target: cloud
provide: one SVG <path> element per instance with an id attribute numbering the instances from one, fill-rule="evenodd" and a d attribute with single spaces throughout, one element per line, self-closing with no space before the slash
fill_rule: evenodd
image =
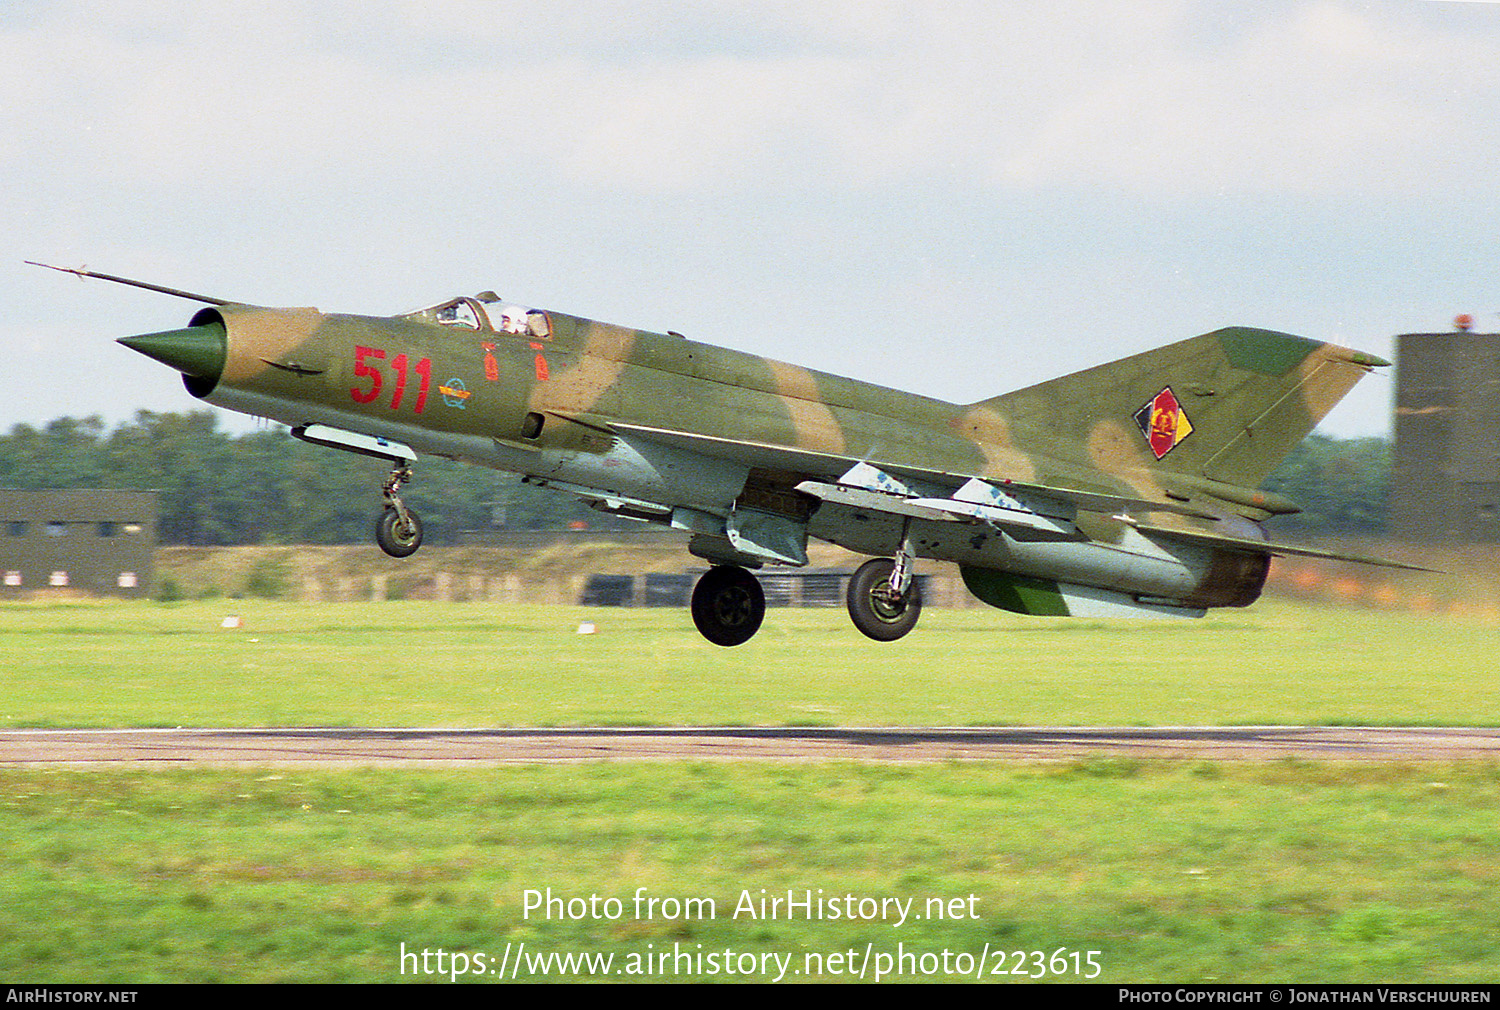
<path id="1" fill-rule="evenodd" d="M 0 214 L 15 252 L 0 268 L 8 327 L 37 377 L 23 380 L 39 417 L 76 409 L 50 373 L 103 361 L 130 378 L 108 394 L 130 405 L 161 368 L 98 349 L 98 335 L 181 326 L 183 306 L 139 292 L 81 284 L 16 266 L 22 258 L 77 264 L 228 296 L 381 313 L 484 287 L 585 314 L 692 335 L 945 396 L 971 382 L 980 396 L 1162 340 L 1238 320 L 1367 345 L 1370 333 L 1444 325 L 1458 307 L 1482 312 L 1495 272 L 1485 244 L 1500 206 L 1486 158 L 1500 139 L 1500 9 L 1475 5 L 1294 0 L 1252 5 L 1214 0 L 907 3 L 883 0 L 451 2 L 327 3 L 293 0 L 186 7 L 168 0 L 0 5 Z M 887 307 L 891 299 L 941 306 L 949 323 L 914 348 Z M 819 324 L 818 335 L 752 323 L 768 303 Z M 971 377 L 974 354 L 1008 363 L 994 375 Z"/>
<path id="2" fill-rule="evenodd" d="M 1304 5 L 1286 19 L 1265 23 L 1229 50 L 1201 53 L 1177 49 L 1146 67 L 1130 68 L 1052 108 L 1044 126 L 1020 148 L 995 161 L 995 180 L 1015 187 L 1096 184 L 1137 191 L 1221 193 L 1412 194 L 1475 183 L 1489 174 L 1472 154 L 1500 141 L 1492 113 L 1500 97 L 1497 38 L 1460 36 L 1361 13 L 1335 2 Z"/>
<path id="3" fill-rule="evenodd" d="M 306 192 L 398 188 L 408 178 L 538 172 L 601 191 L 671 194 L 725 189 L 840 192 L 936 182 L 1007 192 L 1104 186 L 1142 193 L 1409 193 L 1475 183 L 1483 171 L 1468 152 L 1494 147 L 1500 125 L 1500 44 L 1495 33 L 1462 35 L 1382 9 L 1327 2 L 1286 4 L 1227 39 L 1209 39 L 1188 3 L 957 5 L 819 3 L 797 6 L 766 1 L 728 6 L 662 1 L 621 10 L 616 4 L 395 4 L 321 13 L 309 4 L 286 2 L 187 17 L 175 5 L 139 2 L 94 18 L 67 16 L 0 32 L 0 130 L 13 141 L 0 150 L 0 167 L 21 173 L 41 166 L 112 184 L 231 194 L 291 187 Z"/>

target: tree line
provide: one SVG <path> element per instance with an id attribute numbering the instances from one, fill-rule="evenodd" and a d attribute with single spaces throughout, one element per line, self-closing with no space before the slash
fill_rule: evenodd
<path id="1" fill-rule="evenodd" d="M 1274 531 L 1306 535 L 1353 536 L 1381 536 L 1388 531 L 1388 501 L 1392 464 L 1392 444 L 1387 438 L 1375 437 L 1341 440 L 1314 433 L 1303 440 L 1265 481 L 1263 489 L 1283 495 L 1302 507 L 1303 512 L 1275 518 L 1266 525 Z"/>
<path id="2" fill-rule="evenodd" d="M 344 543 L 368 541 L 380 504 L 379 488 L 390 467 L 381 461 L 301 443 L 278 424 L 237 436 L 220 430 L 214 412 L 163 413 L 143 411 L 109 431 L 100 417 L 59 418 L 40 426 L 18 424 L 0 438 L 0 487 L 23 489 L 122 488 L 160 491 L 158 538 L 163 544 L 224 545 L 272 543 Z M 596 529 L 635 525 L 595 512 L 570 496 L 525 485 L 516 476 L 426 456 L 401 494 L 423 517 L 429 543 L 454 543 L 463 530 L 559 528 L 582 522 Z M 1385 531 L 1391 445 L 1380 437 L 1342 441 L 1315 434 L 1299 445 L 1264 486 L 1303 505 L 1304 513 L 1275 519 L 1272 528 L 1290 533 L 1377 536 Z"/>
<path id="3" fill-rule="evenodd" d="M 277 424 L 236 436 L 219 429 L 215 412 L 162 413 L 142 411 L 110 431 L 98 416 L 56 419 L 39 427 L 20 423 L 0 437 L 0 487 L 23 489 L 123 488 L 159 491 L 158 540 L 165 545 L 216 545 L 368 542 L 381 507 L 380 488 L 391 467 L 383 461 L 302 443 Z M 428 543 L 455 543 L 461 531 L 492 528 L 545 529 L 583 522 L 592 527 L 615 527 L 628 522 L 595 512 L 571 497 L 525 485 L 515 476 L 425 455 L 415 467 L 415 478 L 402 489 L 403 499 L 421 514 Z"/>

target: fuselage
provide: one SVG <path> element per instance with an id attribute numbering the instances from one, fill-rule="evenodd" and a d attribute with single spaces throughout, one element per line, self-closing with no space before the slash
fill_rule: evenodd
<path id="1" fill-rule="evenodd" d="M 765 595 L 746 567 L 806 563 L 810 536 L 874 556 L 851 575 L 846 600 L 855 627 L 873 640 L 894 641 L 914 628 L 922 604 L 911 561 L 920 556 L 957 562 L 967 588 L 989 605 L 1030 615 L 1197 616 L 1210 606 L 1244 606 L 1258 597 L 1273 553 L 1372 560 L 1268 542 L 1258 521 L 1297 508 L 1259 485 L 1365 373 L 1390 363 L 1367 353 L 1271 330 L 1233 325 L 964 406 L 693 341 L 507 304 L 490 292 L 395 317 L 325 314 L 313 309 L 269 309 L 83 269 L 53 268 L 205 303 L 187 329 L 122 338 L 121 343 L 182 372 L 188 392 L 210 404 L 283 422 L 305 441 L 390 461 L 374 538 L 389 555 L 405 558 L 423 543 L 422 523 L 398 495 L 420 453 L 485 465 L 576 495 L 600 510 L 683 529 L 691 552 L 715 564 L 696 582 L 690 610 L 697 629 L 715 645 L 735 646 L 753 638 L 765 614 Z"/>
<path id="2" fill-rule="evenodd" d="M 753 446 L 770 446 L 839 460 L 876 458 L 886 465 L 1003 479 L 1070 479 L 1099 491 L 1141 494 L 1143 489 L 1087 465 L 1030 450 L 1025 430 L 1002 426 L 984 405 L 959 405 L 664 334 L 643 332 L 556 313 L 529 313 L 530 322 L 508 320 L 520 333 L 487 324 L 486 305 L 465 299 L 406 317 L 376 317 L 226 306 L 200 311 L 193 324 L 225 327 L 225 360 L 217 380 L 188 376 L 188 389 L 208 403 L 297 426 L 317 423 L 401 442 L 420 452 L 490 466 L 583 494 L 602 508 L 703 533 L 710 558 L 725 520 L 748 504 L 801 525 L 803 534 L 874 556 L 889 556 L 906 544 L 915 555 L 1122 593 L 1174 607 L 1244 604 L 1257 594 L 1265 566 L 1225 574 L 1215 552 L 1193 544 L 1159 542 L 1104 514 L 1078 513 L 1075 539 L 1034 541 L 951 522 L 913 521 L 873 510 L 807 507 L 794 488 L 805 475 L 756 457 L 754 448 L 713 451 L 619 431 L 619 423 Z M 794 550 L 766 560 L 802 561 Z M 743 562 L 743 550 L 725 550 L 724 557 Z"/>

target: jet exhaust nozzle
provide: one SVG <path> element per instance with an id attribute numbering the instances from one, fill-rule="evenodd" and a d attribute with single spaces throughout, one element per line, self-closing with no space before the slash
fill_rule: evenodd
<path id="1" fill-rule="evenodd" d="M 222 322 L 215 320 L 181 329 L 119 338 L 117 342 L 181 372 L 185 377 L 215 383 L 223 370 L 227 354 L 227 342 L 225 326 Z"/>

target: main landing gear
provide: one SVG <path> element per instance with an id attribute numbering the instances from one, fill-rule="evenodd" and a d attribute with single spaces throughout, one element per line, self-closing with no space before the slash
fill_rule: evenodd
<path id="1" fill-rule="evenodd" d="M 914 629 L 920 615 L 921 603 L 919 588 L 911 574 L 909 557 L 900 552 L 895 559 L 876 558 L 863 563 L 850 579 L 846 599 L 849 615 L 857 629 L 870 638 L 880 641 L 895 641 Z"/>
<path id="2" fill-rule="evenodd" d="M 698 581 L 692 594 L 691 612 L 694 623 L 702 635 L 712 643 L 723 646 L 736 646 L 750 640 L 761 626 L 765 611 L 765 597 L 759 582 L 749 571 L 736 565 L 719 565 L 706 572 Z"/>
<path id="3" fill-rule="evenodd" d="M 921 609 L 920 589 L 910 569 L 910 556 L 901 551 L 894 559 L 876 558 L 863 563 L 850 579 L 846 599 L 850 617 L 860 632 L 877 641 L 895 641 L 910 632 L 918 622 Z M 755 636 L 765 616 L 765 596 L 759 581 L 747 569 L 727 563 L 710 569 L 697 582 L 691 598 L 691 613 L 695 626 L 708 641 L 721 646 L 738 646 Z"/>
<path id="4" fill-rule="evenodd" d="M 412 555 L 421 546 L 423 535 L 422 524 L 417 514 L 405 505 L 397 492 L 412 476 L 412 470 L 409 464 L 397 463 L 382 488 L 385 507 L 375 525 L 375 536 L 378 544 L 384 552 L 393 557 L 402 558 Z"/>

